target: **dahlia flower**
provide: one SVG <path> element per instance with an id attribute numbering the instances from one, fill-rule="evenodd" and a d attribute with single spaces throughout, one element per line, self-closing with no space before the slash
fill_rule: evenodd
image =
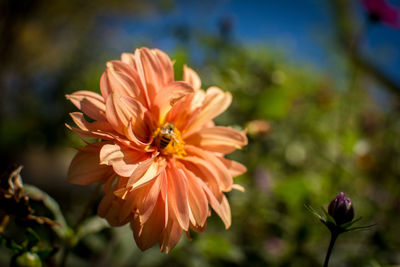
<path id="1" fill-rule="evenodd" d="M 68 173 L 68 181 L 75 184 L 84 185 L 99 182 L 104 184 L 104 195 L 98 207 L 98 215 L 106 219 L 111 226 L 119 226 L 130 223 L 136 242 L 140 249 L 145 250 L 159 243 L 162 251 L 169 252 L 179 241 L 183 232 L 189 233 L 189 229 L 198 232 L 205 231 L 207 217 L 211 215 L 211 208 L 219 215 L 228 229 L 231 223 L 230 207 L 225 194 L 233 189 L 244 190 L 241 186 L 233 183 L 233 177 L 244 173 L 247 169 L 241 164 L 223 157 L 247 144 L 246 133 L 229 127 L 215 126 L 213 119 L 227 109 L 231 102 L 231 94 L 216 87 L 210 87 L 205 91 L 201 89 L 201 82 L 198 75 L 191 68 L 184 66 L 183 81 L 174 81 L 173 63 L 165 53 L 156 49 L 141 48 L 132 53 L 122 53 L 121 60 L 109 61 L 100 81 L 101 95 L 88 91 L 78 91 L 66 96 L 81 112 L 74 112 L 70 114 L 78 128 L 67 126 L 81 136 L 96 138 L 97 142 L 91 143 L 79 148 L 71 163 Z M 86 120 L 86 116 L 92 120 Z"/>

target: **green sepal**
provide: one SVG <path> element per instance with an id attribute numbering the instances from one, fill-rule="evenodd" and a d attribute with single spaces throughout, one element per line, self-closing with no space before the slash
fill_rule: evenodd
<path id="1" fill-rule="evenodd" d="M 0 235 L 0 244 L 5 247 L 11 250 L 15 253 L 19 253 L 19 252 L 23 251 L 23 246 L 22 246 L 18 244 L 13 240 L 2 235 Z"/>

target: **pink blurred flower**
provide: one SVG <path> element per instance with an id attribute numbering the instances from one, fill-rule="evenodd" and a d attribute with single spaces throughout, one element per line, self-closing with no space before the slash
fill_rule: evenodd
<path id="1" fill-rule="evenodd" d="M 386 25 L 393 28 L 400 29 L 400 16 L 399 14 L 400 10 L 397 8 L 389 4 L 387 1 L 383 0 L 363 0 L 363 5 L 369 14 L 371 20 L 379 22 L 381 22 Z"/>
<path id="2" fill-rule="evenodd" d="M 71 163 L 68 175 L 68 181 L 75 184 L 82 185 L 99 182 L 104 184 L 104 196 L 98 208 L 98 214 L 108 220 L 111 225 L 118 226 L 130 223 L 137 244 L 143 251 L 159 243 L 162 251 L 169 252 L 179 241 L 183 232 L 189 232 L 189 228 L 200 233 L 205 230 L 207 217 L 211 214 L 209 205 L 220 216 L 227 229 L 231 223 L 230 206 L 224 193 L 235 189 L 244 190 L 241 186 L 234 184 L 232 178 L 245 172 L 247 168 L 239 163 L 225 159 L 224 155 L 242 147 L 248 143 L 245 133 L 229 127 L 214 126 L 213 119 L 227 109 L 231 102 L 231 95 L 213 86 L 206 91 L 201 90 L 201 82 L 196 72 L 185 65 L 183 81 L 174 81 L 173 64 L 168 56 L 160 50 L 143 48 L 136 50 L 134 54 L 122 53 L 121 60 L 109 61 L 100 81 L 101 95 L 88 91 L 78 91 L 66 97 L 83 112 L 72 112 L 71 117 L 79 128 L 68 127 L 82 136 L 93 137 L 101 140 L 81 147 Z M 95 121 L 89 123 L 85 118 L 84 114 Z"/>

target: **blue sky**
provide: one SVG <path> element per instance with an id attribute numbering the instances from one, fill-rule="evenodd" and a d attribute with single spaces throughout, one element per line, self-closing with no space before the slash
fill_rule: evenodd
<path id="1" fill-rule="evenodd" d="M 168 51 L 173 50 L 176 44 L 168 30 L 172 26 L 187 25 L 190 29 L 209 33 L 218 32 L 218 21 L 223 17 L 231 19 L 233 23 L 233 36 L 235 41 L 244 44 L 257 44 L 264 43 L 271 47 L 278 48 L 285 51 L 290 59 L 311 63 L 317 67 L 329 69 L 334 68 L 335 59 L 331 57 L 333 44 L 333 23 L 329 2 L 320 0 L 287 0 L 273 1 L 251 0 L 219 0 L 213 1 L 209 0 L 193 1 L 177 0 L 173 10 L 168 12 L 157 10 L 140 17 L 117 19 L 114 23 L 123 23 L 124 35 L 129 36 L 130 42 L 116 44 L 116 50 L 127 50 L 126 44 L 131 44 L 132 38 L 136 40 L 145 40 L 155 46 Z M 368 29 L 361 47 L 363 54 L 372 61 L 400 84 L 400 31 L 376 24 Z M 360 4 L 357 4 L 361 24 L 365 19 L 365 14 Z M 391 3 L 400 7 L 400 0 L 392 0 Z"/>

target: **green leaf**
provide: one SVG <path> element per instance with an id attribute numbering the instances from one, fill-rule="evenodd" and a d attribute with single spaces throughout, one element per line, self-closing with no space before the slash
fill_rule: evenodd
<path id="1" fill-rule="evenodd" d="M 53 230 L 60 236 L 58 237 L 64 238 L 67 231 L 68 226 L 64 217 L 62 213 L 59 205 L 56 200 L 55 200 L 49 195 L 45 192 L 36 187 L 31 185 L 25 184 L 24 187 L 24 192 L 28 194 L 31 199 L 38 201 L 42 201 L 45 206 L 46 207 L 52 212 L 55 218 L 55 222 L 58 224 L 53 226 Z"/>
<path id="2" fill-rule="evenodd" d="M 0 244 L 5 247 L 11 250 L 15 253 L 19 253 L 19 252 L 23 251 L 23 247 L 15 242 L 15 241 L 2 235 L 0 235 Z"/>
<path id="3" fill-rule="evenodd" d="M 26 247 L 29 251 L 30 250 L 35 246 L 36 246 L 40 239 L 36 232 L 35 232 L 30 228 L 27 229 L 27 234 Z"/>
<path id="4" fill-rule="evenodd" d="M 106 220 L 101 218 L 97 216 L 93 216 L 85 220 L 81 225 L 77 231 L 76 236 L 77 239 L 79 240 L 86 236 L 87 235 L 94 233 L 96 233 L 104 229 L 109 227 L 109 225 Z"/>
<path id="5" fill-rule="evenodd" d="M 320 220 L 324 221 L 324 218 L 319 214 L 318 213 L 318 212 L 313 209 L 310 205 L 304 204 L 305 208 Z"/>
<path id="6" fill-rule="evenodd" d="M 351 226 L 355 223 L 361 220 L 363 218 L 361 217 L 358 218 L 353 220 L 349 222 L 342 225 L 340 225 L 344 228 L 347 228 Z"/>
<path id="7" fill-rule="evenodd" d="M 323 207 L 322 210 L 323 211 L 326 218 L 326 221 L 329 222 L 336 224 L 335 220 Z"/>
<path id="8" fill-rule="evenodd" d="M 374 224 L 373 225 L 363 226 L 350 228 L 345 230 L 347 231 L 345 232 L 358 231 L 366 230 L 374 226 L 376 225 Z"/>
<path id="9" fill-rule="evenodd" d="M 49 248 L 47 249 L 43 249 L 39 251 L 36 254 L 41 258 L 39 259 L 46 260 L 56 253 L 57 252 L 57 248 Z"/>

